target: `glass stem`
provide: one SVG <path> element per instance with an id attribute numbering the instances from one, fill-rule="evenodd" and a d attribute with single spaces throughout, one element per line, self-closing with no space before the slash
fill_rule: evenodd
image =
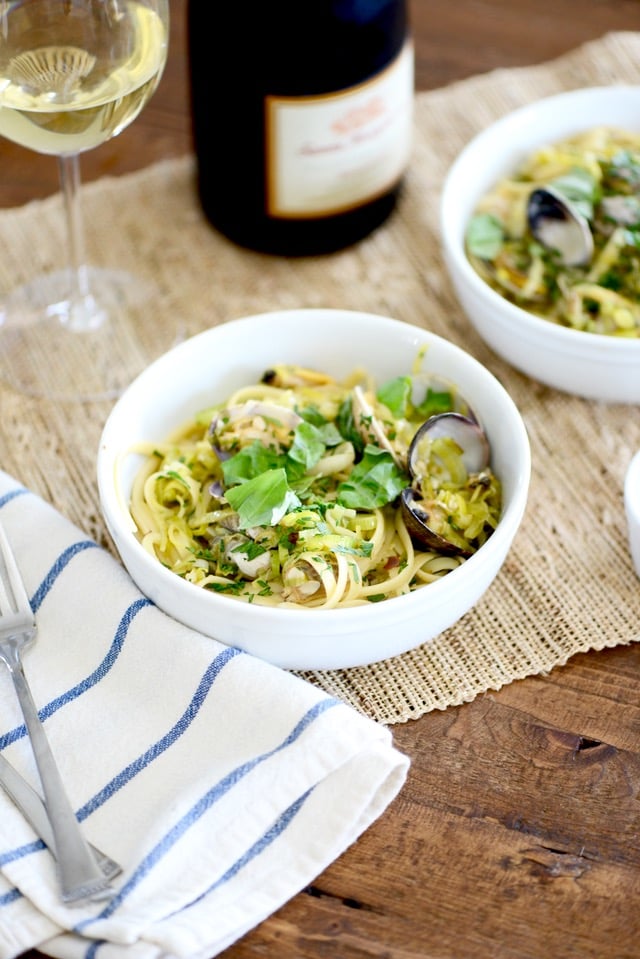
<path id="1" fill-rule="evenodd" d="M 73 330 L 83 330 L 94 329 L 102 323 L 105 317 L 103 312 L 99 310 L 90 292 L 89 277 L 85 254 L 84 227 L 80 203 L 80 182 L 79 159 L 77 154 L 59 156 L 59 175 L 67 222 L 69 282 L 69 293 L 68 308 L 61 320 Z"/>

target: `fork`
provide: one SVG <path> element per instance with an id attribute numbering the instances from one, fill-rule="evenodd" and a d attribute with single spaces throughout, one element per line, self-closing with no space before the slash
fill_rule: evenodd
<path id="1" fill-rule="evenodd" d="M 54 838 L 46 807 L 40 796 L 0 752 L 0 785 L 19 810 L 35 832 L 49 849 L 55 858 L 56 854 Z M 96 847 L 90 844 L 91 849 L 97 860 L 103 873 L 109 878 L 113 878 L 121 873 L 122 867 Z"/>
<path id="2" fill-rule="evenodd" d="M 35 640 L 37 629 L 35 619 L 15 558 L 3 529 L 0 526 L 0 658 L 9 669 L 26 724 L 44 794 L 46 807 L 52 829 L 62 902 L 78 905 L 89 900 L 110 898 L 111 885 L 98 863 L 81 831 L 37 711 L 22 665 L 22 650 Z"/>

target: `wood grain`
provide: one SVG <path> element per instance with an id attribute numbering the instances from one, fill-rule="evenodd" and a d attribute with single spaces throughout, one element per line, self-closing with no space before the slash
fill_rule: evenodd
<path id="1" fill-rule="evenodd" d="M 640 950 L 640 645 L 581 655 L 547 675 L 518 682 L 460 708 L 434 713 L 393 729 L 397 746 L 412 758 L 408 783 L 392 806 L 341 858 L 277 913 L 225 952 L 225 959 L 261 959 L 278 956 L 313 959 L 639 959 Z M 417 59 L 417 88 L 430 89 L 495 68 L 543 62 L 608 31 L 640 29 L 640 0 L 412 0 Z M 83 157 L 83 178 L 118 175 L 191 150 L 184 0 L 171 0 L 172 26 L 169 63 L 157 94 L 137 121 L 118 138 Z M 56 163 L 3 141 L 0 145 L 0 206 L 19 205 L 57 190 Z"/>

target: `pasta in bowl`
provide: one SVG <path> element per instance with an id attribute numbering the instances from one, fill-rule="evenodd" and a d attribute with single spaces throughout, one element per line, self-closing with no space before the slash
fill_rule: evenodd
<path id="1" fill-rule="evenodd" d="M 206 634 L 287 668 L 320 669 L 356 666 L 397 655 L 433 638 L 465 614 L 484 593 L 501 567 L 523 516 L 529 483 L 530 456 L 525 427 L 509 395 L 486 369 L 456 346 L 420 328 L 388 318 L 340 310 L 295 310 L 240 319 L 214 328 L 176 347 L 146 370 L 117 402 L 104 428 L 98 456 L 99 491 L 106 523 L 128 571 L 141 590 L 170 615 Z M 449 542 L 441 552 L 408 532 L 400 500 L 406 490 L 419 522 L 423 500 L 450 497 L 440 516 L 453 517 L 451 496 L 458 496 L 455 523 L 427 521 L 427 534 Z M 473 441 L 421 435 L 420 426 L 450 415 L 463 424 L 466 437 L 479 433 L 486 438 L 490 459 L 478 469 L 460 465 L 460 449 Z M 425 464 L 436 457 L 439 475 L 424 487 Z"/>
<path id="2" fill-rule="evenodd" d="M 332 609 L 397 597 L 434 581 L 460 565 L 488 539 L 499 522 L 501 503 L 500 482 L 491 469 L 489 443 L 455 387 L 431 376 L 402 374 L 376 388 L 365 371 L 356 371 L 341 384 L 325 372 L 285 365 L 267 370 L 259 382 L 242 387 L 223 403 L 198 413 L 171 438 L 139 448 L 148 457 L 134 484 L 130 505 L 140 541 L 163 565 L 199 587 L 260 605 Z M 481 459 L 466 465 L 479 446 Z"/>
<path id="3" fill-rule="evenodd" d="M 581 331 L 619 337 L 640 338 L 640 134 L 605 126 L 599 126 L 535 150 L 510 177 L 503 178 L 481 199 L 466 231 L 467 254 L 476 271 L 501 295 L 520 306 L 555 323 Z"/>
<path id="4" fill-rule="evenodd" d="M 640 403 L 640 304 L 637 206 L 640 129 L 640 87 L 615 85 L 574 90 L 535 101 L 500 118 L 467 143 L 448 171 L 441 196 L 440 221 L 444 258 L 459 301 L 472 325 L 495 352 L 531 378 L 551 387 L 589 399 L 625 403 Z M 569 234 L 578 252 L 575 260 L 566 245 L 560 257 L 557 224 L 562 225 L 565 245 Z M 583 259 L 579 254 L 584 241 L 594 244 Z M 534 191 L 541 201 L 528 207 Z"/>

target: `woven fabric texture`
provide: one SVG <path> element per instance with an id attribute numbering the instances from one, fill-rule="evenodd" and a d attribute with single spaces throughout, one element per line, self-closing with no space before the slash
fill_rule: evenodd
<path id="1" fill-rule="evenodd" d="M 629 557 L 622 494 L 624 474 L 634 452 L 640 448 L 640 413 L 636 407 L 592 402 L 559 393 L 523 376 L 496 357 L 472 330 L 456 300 L 443 265 L 438 236 L 438 211 L 442 182 L 452 160 L 474 134 L 510 110 L 544 96 L 584 86 L 640 82 L 640 33 L 611 33 L 554 61 L 531 67 L 499 70 L 416 96 L 415 149 L 400 207 L 385 225 L 354 248 L 324 258 L 299 260 L 275 258 L 240 250 L 218 235 L 203 219 L 195 194 L 193 157 L 168 160 L 131 175 L 85 184 L 82 192 L 90 259 L 100 265 L 132 268 L 159 288 L 157 297 L 124 346 L 116 343 L 112 360 L 117 363 L 119 349 L 153 348 L 158 333 L 188 335 L 244 315 L 287 308 L 328 307 L 370 311 L 428 328 L 468 350 L 505 384 L 523 415 L 532 445 L 533 471 L 527 513 L 502 570 L 476 607 L 437 639 L 395 659 L 351 670 L 303 673 L 304 677 L 385 725 L 392 724 L 467 701 L 520 678 L 548 671 L 576 654 L 640 640 L 640 586 Z M 0 393 L 0 465 L 104 545 L 110 545 L 100 513 L 95 472 L 96 450 L 110 403 L 72 405 L 21 396 L 4 387 Z M 64 242 L 62 207 L 58 196 L 0 213 L 0 294 L 37 271 L 59 268 Z"/>

